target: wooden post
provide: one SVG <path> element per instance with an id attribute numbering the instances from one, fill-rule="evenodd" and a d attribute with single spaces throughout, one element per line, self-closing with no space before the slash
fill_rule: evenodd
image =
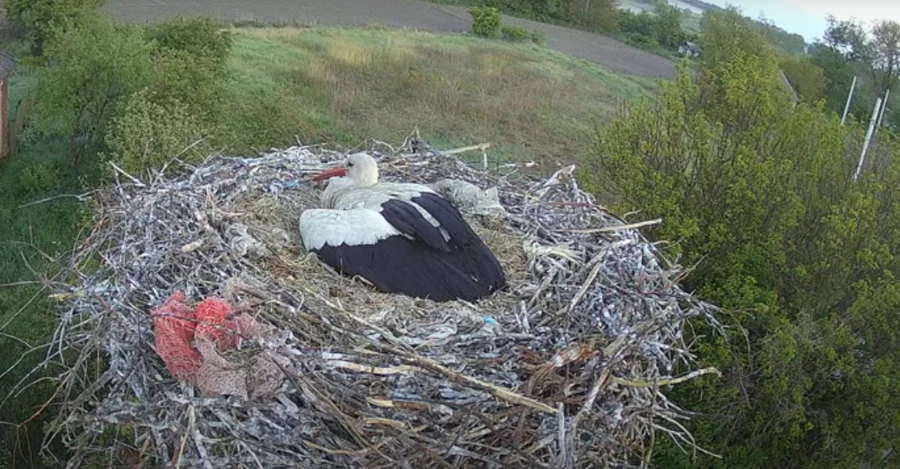
<path id="1" fill-rule="evenodd" d="M 0 80 L 0 159 L 6 158 L 10 154 L 9 135 L 8 110 L 8 77 L 2 77 Z"/>
<path id="2" fill-rule="evenodd" d="M 848 112 L 851 102 L 857 80 L 857 76 L 854 76 L 845 106 L 842 117 L 841 121 L 841 125 L 844 125 Z"/>
<path id="3" fill-rule="evenodd" d="M 875 105 L 865 138 L 861 154 L 856 171 L 852 179 L 857 180 L 861 171 L 864 161 L 865 155 L 869 146 L 873 133 L 874 127 L 880 108 L 882 99 L 879 97 L 876 101 Z"/>
<path id="4" fill-rule="evenodd" d="M 24 129 L 24 125 L 30 112 L 31 104 L 32 100 L 27 97 L 20 100 L 17 106 L 16 113 L 16 119 L 9 135 L 10 149 L 10 155 L 15 156 L 17 153 L 19 146 L 19 139 Z"/>

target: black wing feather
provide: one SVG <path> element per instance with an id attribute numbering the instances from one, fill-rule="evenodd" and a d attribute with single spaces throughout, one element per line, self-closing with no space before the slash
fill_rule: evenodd
<path id="1" fill-rule="evenodd" d="M 408 236 L 392 236 L 373 245 L 349 246 L 345 244 L 336 247 L 327 245 L 316 252 L 323 261 L 343 274 L 363 277 L 381 291 L 440 301 L 459 299 L 473 301 L 506 287 L 505 273 L 495 256 L 468 224 L 457 209 L 444 198 L 436 194 L 425 193 L 411 200 L 432 215 L 449 236 L 447 241 L 439 228 L 434 226 L 409 202 L 399 199 L 392 199 L 381 205 L 381 215 L 400 232 Z"/>
<path id="2" fill-rule="evenodd" d="M 437 301 L 448 301 L 459 299 L 475 301 L 494 292 L 490 285 L 476 281 L 468 275 L 466 265 L 460 261 L 465 257 L 432 248 L 423 243 L 400 236 L 394 236 L 381 241 L 376 245 L 349 246 L 344 244 L 335 247 L 327 245 L 315 251 L 322 260 L 340 273 L 350 276 L 358 275 L 372 283 L 379 290 L 386 293 L 404 294 L 416 298 L 425 298 Z"/>
<path id="3" fill-rule="evenodd" d="M 431 247 L 449 253 L 451 249 L 440 230 L 423 217 L 421 213 L 413 206 L 405 201 L 398 199 L 391 199 L 381 205 L 381 215 L 393 226 L 399 231 L 405 234 L 419 239 L 427 244 Z"/>
<path id="4" fill-rule="evenodd" d="M 498 290 L 506 286 L 505 274 L 499 262 L 480 237 L 476 234 L 465 220 L 460 212 L 446 199 L 437 194 L 431 193 L 425 193 L 411 200 L 430 213 L 450 235 L 450 246 L 459 252 L 464 262 L 465 270 L 481 282 L 487 285 L 494 290 Z"/>

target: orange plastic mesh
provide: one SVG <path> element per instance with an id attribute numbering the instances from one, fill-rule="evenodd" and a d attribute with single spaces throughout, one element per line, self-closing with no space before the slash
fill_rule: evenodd
<path id="1" fill-rule="evenodd" d="M 177 290 L 162 306 L 152 311 L 156 349 L 171 374 L 177 378 L 194 384 L 205 396 L 216 396 L 231 394 L 245 398 L 271 394 L 281 386 L 282 378 L 277 366 L 269 357 L 257 356 L 249 369 L 230 362 L 219 354 L 240 346 L 241 337 L 253 338 L 260 337 L 271 331 L 273 327 L 260 324 L 251 315 L 241 314 L 230 320 L 225 320 L 232 311 L 230 303 L 218 298 L 206 298 L 192 308 L 185 304 L 185 295 Z"/>
<path id="2" fill-rule="evenodd" d="M 164 304 L 157 309 L 150 311 L 153 322 L 156 349 L 171 374 L 179 379 L 188 379 L 196 373 L 202 362 L 201 354 L 192 345 L 196 323 L 194 310 L 184 303 L 184 293 L 177 290 Z"/>
<path id="3" fill-rule="evenodd" d="M 220 350 L 225 351 L 232 348 L 236 345 L 235 340 L 234 327 L 230 321 L 226 322 L 226 318 L 231 312 L 231 306 L 226 302 L 218 298 L 207 298 L 197 304 L 196 309 L 197 328 L 195 334 L 202 336 L 215 343 Z"/>

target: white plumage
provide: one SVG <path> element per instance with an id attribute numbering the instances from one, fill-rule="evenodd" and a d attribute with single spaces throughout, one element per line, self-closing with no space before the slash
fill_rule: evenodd
<path id="1" fill-rule="evenodd" d="M 302 213 L 300 219 L 300 230 L 305 249 L 311 251 L 320 249 L 326 244 L 336 247 L 342 244 L 355 245 L 372 245 L 391 236 L 403 235 L 391 225 L 380 215 L 375 211 L 364 209 L 347 210 L 309 209 Z"/>
<path id="2" fill-rule="evenodd" d="M 323 172 L 315 180 L 331 179 L 321 197 L 324 208 L 307 210 L 300 217 L 299 229 L 306 250 L 317 254 L 325 263 L 346 274 L 362 276 L 382 291 L 429 298 L 439 301 L 455 299 L 475 300 L 505 287 L 505 275 L 498 261 L 462 217 L 458 210 L 439 194 L 426 186 L 417 184 L 379 183 L 377 163 L 370 156 L 360 153 L 350 156 L 340 167 Z"/>

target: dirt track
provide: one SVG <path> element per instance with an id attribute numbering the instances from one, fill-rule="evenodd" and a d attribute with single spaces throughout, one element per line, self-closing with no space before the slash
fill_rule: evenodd
<path id="1" fill-rule="evenodd" d="M 244 0 L 209 0 L 191 1 L 165 0 L 110 0 L 106 8 L 117 17 L 125 21 L 138 22 L 180 15 L 210 15 L 226 20 L 244 20 L 253 19 L 265 22 L 283 23 L 361 25 L 378 24 L 385 26 L 439 32 L 461 32 L 470 29 L 471 18 L 465 8 L 430 4 L 409 0 L 261 0 L 251 2 Z M 598 63 L 615 72 L 653 78 L 674 79 L 674 64 L 669 60 L 634 48 L 609 38 L 581 31 L 514 18 L 505 18 L 506 22 L 544 31 L 546 35 L 548 48 Z"/>

